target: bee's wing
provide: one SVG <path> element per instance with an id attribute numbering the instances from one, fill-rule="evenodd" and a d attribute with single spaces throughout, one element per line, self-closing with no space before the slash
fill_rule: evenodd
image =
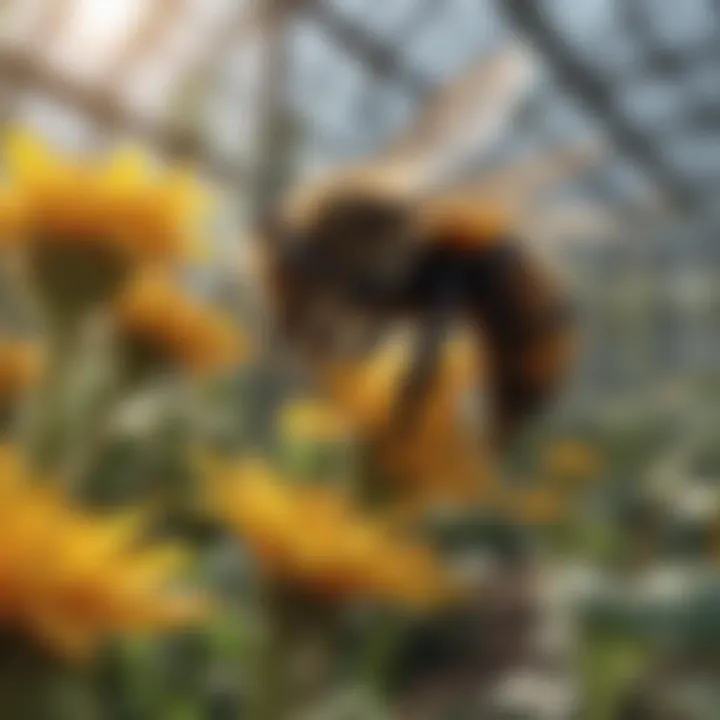
<path id="1" fill-rule="evenodd" d="M 546 154 L 525 159 L 485 175 L 480 182 L 461 186 L 453 191 L 456 195 L 465 196 L 469 200 L 476 202 L 493 202 L 507 207 L 520 209 L 528 205 L 541 193 L 559 184 L 567 182 L 597 167 L 602 157 L 602 144 L 598 141 L 591 140 L 562 147 Z"/>
<path id="2" fill-rule="evenodd" d="M 645 198 L 623 208 L 613 208 L 596 202 L 580 201 L 526 204 L 514 217 L 514 230 L 517 235 L 528 240 L 530 245 L 551 259 L 560 260 L 564 250 L 579 245 L 595 245 L 616 241 L 621 238 L 647 232 L 661 224 L 667 216 L 667 209 L 653 198 Z"/>
<path id="3" fill-rule="evenodd" d="M 397 182 L 409 190 L 419 192 L 429 190 L 443 182 L 459 163 L 466 161 L 468 155 L 479 156 L 493 146 L 530 90 L 534 76 L 534 67 L 529 51 L 522 46 L 513 45 L 496 52 L 490 57 L 474 63 L 454 81 L 440 89 L 430 100 L 418 119 L 404 135 L 370 163 L 380 172 L 391 173 Z"/>
<path id="4" fill-rule="evenodd" d="M 468 156 L 476 157 L 492 148 L 507 126 L 532 85 L 534 65 L 527 49 L 518 45 L 511 45 L 475 62 L 455 80 L 443 86 L 431 98 L 409 130 L 381 153 L 357 164 L 320 173 L 293 191 L 284 204 L 284 215 L 290 219 L 312 217 L 314 208 L 339 186 L 383 188 L 391 194 L 398 194 L 404 197 L 435 192 L 445 186 L 459 164 L 467 161 Z M 271 237 L 277 236 L 271 224 L 260 235 Z M 272 220 L 277 220 L 276 213 L 269 213 Z"/>
<path id="5" fill-rule="evenodd" d="M 545 208 L 529 209 L 519 215 L 516 224 L 518 234 L 529 239 L 533 245 L 553 251 L 573 244 L 598 242 L 617 235 L 622 226 L 622 221 L 616 214 L 607 209 L 595 204 L 578 202 L 570 204 Z"/>

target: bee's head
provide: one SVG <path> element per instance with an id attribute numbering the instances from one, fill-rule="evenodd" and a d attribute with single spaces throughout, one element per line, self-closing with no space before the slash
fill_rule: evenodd
<path id="1" fill-rule="evenodd" d="M 283 335 L 312 345 L 322 354 L 355 345 L 347 336 L 361 326 L 366 329 L 369 323 L 364 302 L 368 293 L 387 294 L 403 279 L 417 239 L 414 205 L 399 193 L 391 192 L 381 184 L 337 181 L 290 199 L 282 212 L 270 218 L 265 230 L 272 258 L 277 316 Z"/>
<path id="2" fill-rule="evenodd" d="M 322 183 L 300 191 L 287 204 L 283 214 L 283 225 L 290 243 L 299 245 L 319 259 L 333 277 L 350 278 L 358 276 L 371 277 L 390 276 L 399 270 L 414 240 L 415 204 L 407 192 L 387 179 L 375 174 L 355 172 L 329 178 Z"/>

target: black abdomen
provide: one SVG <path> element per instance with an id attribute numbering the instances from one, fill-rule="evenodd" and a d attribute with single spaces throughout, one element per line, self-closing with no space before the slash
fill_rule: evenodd
<path id="1" fill-rule="evenodd" d="M 568 370 L 573 335 L 570 308 L 556 281 L 514 241 L 508 240 L 496 246 L 474 253 L 466 273 L 468 308 L 473 320 L 486 339 L 493 371 L 492 385 L 499 440 L 502 444 L 512 437 L 524 420 L 539 411 L 552 396 Z"/>

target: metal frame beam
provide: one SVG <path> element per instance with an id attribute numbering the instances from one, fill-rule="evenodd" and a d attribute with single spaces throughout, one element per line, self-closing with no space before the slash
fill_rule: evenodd
<path id="1" fill-rule="evenodd" d="M 423 98 L 433 87 L 433 83 L 418 72 L 398 55 L 391 46 L 376 37 L 360 25 L 348 19 L 330 4 L 313 2 L 307 6 L 313 19 L 319 27 L 338 43 L 340 47 L 360 58 L 377 77 L 385 78 L 397 83 L 413 96 Z"/>
<path id="2" fill-rule="evenodd" d="M 602 120 L 618 148 L 631 160 L 638 164 L 668 197 L 669 201 L 683 208 L 692 207 L 697 199 L 691 188 L 676 177 L 672 170 L 656 150 L 658 143 L 627 121 L 618 110 L 613 101 L 611 85 L 580 60 L 563 39 L 553 29 L 536 0 L 503 0 L 501 4 L 511 22 L 527 36 L 549 62 L 562 82 L 590 111 Z"/>

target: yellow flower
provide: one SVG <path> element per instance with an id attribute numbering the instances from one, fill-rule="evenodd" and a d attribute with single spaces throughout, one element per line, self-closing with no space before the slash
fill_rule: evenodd
<path id="1" fill-rule="evenodd" d="M 139 541 L 144 519 L 136 512 L 108 517 L 95 516 L 72 507 L 48 487 L 39 487 L 11 448 L 1 448 L 0 454 L 0 622 L 10 631 L 24 633 L 52 653 L 68 659 L 85 659 L 101 642 L 111 636 L 158 630 L 198 620 L 202 613 L 202 604 L 197 597 L 171 590 L 169 584 L 185 557 L 175 545 L 140 548 Z"/>
<path id="2" fill-rule="evenodd" d="M 230 368 L 241 360 L 243 349 L 239 334 L 230 322 L 213 311 L 198 304 L 168 277 L 147 272 L 136 278 L 118 300 L 115 309 L 115 315 L 121 341 L 133 368 L 143 371 L 157 371 L 180 370 L 192 373 L 204 373 Z"/>
<path id="3" fill-rule="evenodd" d="M 418 605 L 433 604 L 446 598 L 449 592 L 446 578 L 435 557 L 427 548 L 396 533 L 390 525 L 359 513 L 346 496 L 330 489 L 285 483 L 262 461 L 252 461 L 221 473 L 214 487 L 213 498 L 214 513 L 231 525 L 248 545 L 264 573 L 279 583 L 329 599 L 340 601 L 360 597 Z"/>
<path id="4" fill-rule="evenodd" d="M 568 481 L 588 479 L 599 474 L 602 470 L 602 461 L 597 451 L 592 447 L 584 442 L 568 439 L 557 442 L 545 449 L 542 460 L 543 470 L 550 477 Z"/>
<path id="5" fill-rule="evenodd" d="M 53 154 L 36 138 L 21 130 L 7 137 L 4 146 L 5 168 L 8 186 L 0 202 L 0 227 L 6 244 L 12 244 L 25 253 L 31 275 L 48 300 L 75 308 L 91 301 L 105 300 L 114 293 L 134 267 L 150 263 L 166 263 L 187 258 L 192 253 L 198 223 L 204 209 L 199 188 L 184 171 L 173 171 L 165 175 L 153 174 L 146 159 L 135 150 L 119 151 L 102 162 L 90 159 L 74 160 Z"/>
<path id="6" fill-rule="evenodd" d="M 41 365 L 40 353 L 36 347 L 29 343 L 4 340 L 0 340 L 0 407 L 5 408 L 14 404 L 17 399 L 34 384 L 39 376 Z"/>
<path id="7" fill-rule="evenodd" d="M 290 440 L 330 441 L 348 438 L 349 428 L 342 415 L 331 405 L 322 401 L 305 399 L 286 403 L 280 412 L 279 423 L 279 428 L 282 435 Z"/>

